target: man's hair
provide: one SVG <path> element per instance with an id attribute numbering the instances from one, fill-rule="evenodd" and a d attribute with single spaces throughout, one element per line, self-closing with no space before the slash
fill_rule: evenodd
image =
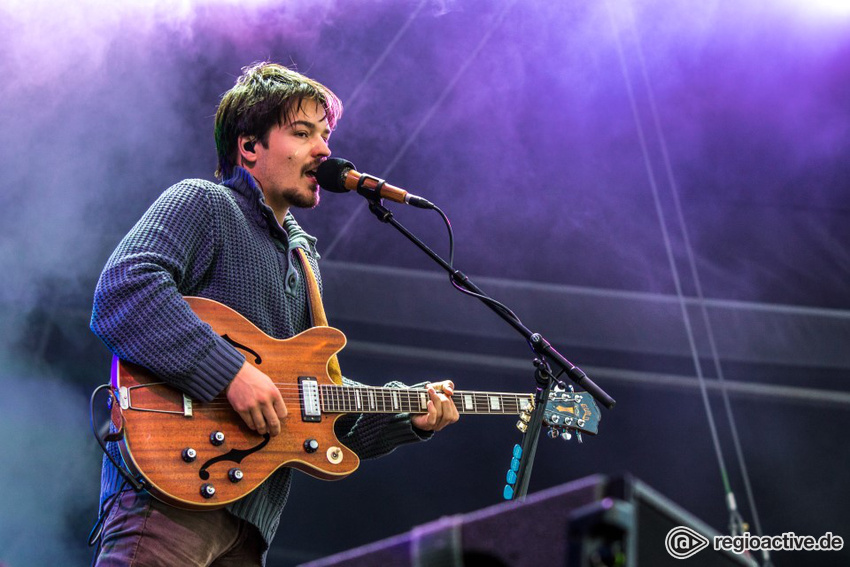
<path id="1" fill-rule="evenodd" d="M 329 127 L 333 130 L 342 113 L 343 107 L 339 98 L 327 87 L 295 71 L 271 62 L 261 62 L 242 68 L 242 74 L 233 87 L 223 95 L 218 107 L 215 119 L 215 139 L 218 157 L 218 167 L 215 174 L 220 179 L 231 175 L 236 164 L 238 137 L 244 135 L 253 137 L 266 147 L 271 127 L 291 122 L 301 109 L 305 100 L 315 101 L 325 110 Z"/>

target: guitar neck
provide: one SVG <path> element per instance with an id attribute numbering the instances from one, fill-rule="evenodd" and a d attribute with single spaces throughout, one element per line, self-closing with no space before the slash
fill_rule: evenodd
<path id="1" fill-rule="evenodd" d="M 426 389 L 416 388 L 411 389 L 364 386 L 320 385 L 322 413 L 426 413 L 429 396 Z M 469 414 L 516 415 L 532 404 L 533 396 L 528 394 L 468 391 L 455 390 L 451 398 L 460 414 Z"/>

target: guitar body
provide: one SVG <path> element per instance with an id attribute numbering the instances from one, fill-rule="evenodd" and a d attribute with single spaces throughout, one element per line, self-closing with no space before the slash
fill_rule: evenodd
<path id="1" fill-rule="evenodd" d="M 342 331 L 328 327 L 315 327 L 286 340 L 274 339 L 261 331 L 241 315 L 223 304 L 207 299 L 187 297 L 186 301 L 197 315 L 244 354 L 249 362 L 271 377 L 281 391 L 288 410 L 278 437 L 263 436 L 248 428 L 223 394 L 207 403 L 190 399 L 142 367 L 114 358 L 112 372 L 112 385 L 120 403 L 113 404 L 112 419 L 116 427 L 125 429 L 119 448 L 127 465 L 146 479 L 151 493 L 164 502 L 184 509 L 207 510 L 222 507 L 243 497 L 255 489 L 280 467 L 288 466 L 324 480 L 342 479 L 359 467 L 359 456 L 339 442 L 334 432 L 334 423 L 342 413 L 323 413 L 306 417 L 301 384 L 304 377 L 321 385 L 332 384 L 327 368 L 329 359 L 344 347 L 346 341 Z"/>

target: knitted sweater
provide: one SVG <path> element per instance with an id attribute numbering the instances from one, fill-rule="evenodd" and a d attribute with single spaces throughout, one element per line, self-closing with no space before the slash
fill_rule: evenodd
<path id="1" fill-rule="evenodd" d="M 226 387 L 242 365 L 244 356 L 197 318 L 181 297 L 187 295 L 211 298 L 233 308 L 270 336 L 285 339 L 311 326 L 303 274 L 294 249 L 303 248 L 321 286 L 314 239 L 303 231 L 289 212 L 281 228 L 249 172 L 237 167 L 232 177 L 219 185 L 201 179 L 186 180 L 167 189 L 127 234 L 107 262 L 96 288 L 91 324 L 92 331 L 120 358 L 146 367 L 165 380 L 197 400 L 210 401 Z M 339 439 L 362 458 L 380 457 L 400 445 L 428 438 L 412 428 L 408 414 L 343 416 L 336 422 Z M 248 496 L 229 506 L 230 512 L 258 527 L 268 547 L 277 529 L 290 487 L 291 469 L 280 469 Z M 119 489 L 121 477 L 105 457 L 101 480 L 101 504 Z M 112 456 L 119 456 L 116 443 L 108 444 Z M 395 381 L 386 386 L 405 387 Z"/>

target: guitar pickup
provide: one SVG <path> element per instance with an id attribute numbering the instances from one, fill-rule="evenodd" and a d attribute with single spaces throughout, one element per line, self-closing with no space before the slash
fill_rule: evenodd
<path id="1" fill-rule="evenodd" d="M 299 385 L 300 401 L 302 421 L 307 422 L 321 422 L 321 410 L 319 394 L 319 386 L 316 378 L 312 377 L 300 376 L 298 379 Z"/>

